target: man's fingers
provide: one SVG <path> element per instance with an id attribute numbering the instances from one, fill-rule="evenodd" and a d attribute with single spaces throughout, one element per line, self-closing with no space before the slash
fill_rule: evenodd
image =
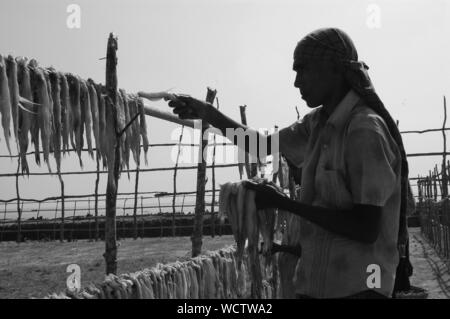
<path id="1" fill-rule="evenodd" d="M 259 184 L 249 181 L 244 181 L 243 184 L 244 182 L 244 187 L 245 187 L 252 190 L 258 190 L 259 188 Z"/>
<path id="2" fill-rule="evenodd" d="M 171 107 L 186 107 L 187 105 L 186 103 L 179 100 L 169 100 L 171 101 L 167 104 Z"/>

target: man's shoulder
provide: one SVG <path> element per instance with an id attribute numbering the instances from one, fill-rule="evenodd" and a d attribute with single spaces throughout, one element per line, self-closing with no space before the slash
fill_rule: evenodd
<path id="1" fill-rule="evenodd" d="M 353 110 L 349 118 L 348 125 L 348 134 L 355 130 L 363 129 L 367 129 L 375 132 L 387 137 L 386 135 L 390 135 L 388 127 L 384 119 L 380 115 L 367 105 L 363 102 L 360 102 Z"/>

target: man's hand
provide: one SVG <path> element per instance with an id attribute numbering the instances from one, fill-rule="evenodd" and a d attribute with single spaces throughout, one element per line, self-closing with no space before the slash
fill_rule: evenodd
<path id="1" fill-rule="evenodd" d="M 244 184 L 245 187 L 254 191 L 255 191 L 255 202 L 257 209 L 270 208 L 278 208 L 282 202 L 289 198 L 283 192 L 279 191 L 277 187 L 271 183 L 266 181 L 259 183 L 251 181 L 245 181 Z"/>
<path id="2" fill-rule="evenodd" d="M 200 119 L 205 120 L 207 108 L 210 106 L 207 102 L 199 100 L 187 95 L 176 95 L 174 99 L 170 100 L 169 106 L 173 108 L 173 113 L 179 116 L 180 119 Z"/>

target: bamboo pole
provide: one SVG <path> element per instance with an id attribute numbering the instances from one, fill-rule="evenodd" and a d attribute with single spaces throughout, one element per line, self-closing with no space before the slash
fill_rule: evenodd
<path id="1" fill-rule="evenodd" d="M 212 188 L 211 209 L 211 218 L 210 216 L 211 234 L 212 238 L 216 237 L 215 236 L 215 191 L 216 193 L 215 169 L 216 143 L 216 136 L 214 133 L 213 140 L 213 146 L 212 163 L 211 167 L 212 173 Z M 216 107 L 219 111 L 219 101 L 217 97 L 216 98 Z"/>
<path id="2" fill-rule="evenodd" d="M 135 183 L 134 200 L 133 219 L 134 236 L 134 240 L 137 240 L 138 234 L 138 229 L 137 214 L 138 194 L 139 177 L 140 167 L 140 160 L 141 152 L 140 147 L 138 153 L 138 158 L 137 167 L 135 175 Z"/>
<path id="3" fill-rule="evenodd" d="M 281 155 L 280 153 L 276 154 L 278 155 L 272 154 L 272 182 L 275 183 L 278 177 L 280 169 L 282 169 L 281 165 L 281 161 L 280 159 Z M 276 124 L 274 127 L 274 132 L 278 132 L 278 127 Z M 278 165 L 278 170 L 277 168 L 276 172 L 273 171 L 276 165 Z M 275 160 L 275 156 L 278 156 L 277 160 Z"/>
<path id="4" fill-rule="evenodd" d="M 65 211 L 65 207 L 64 188 L 65 190 L 64 182 L 60 173 L 59 171 L 58 176 L 59 180 L 61 189 L 61 215 L 60 234 L 60 242 L 63 242 L 64 240 L 64 227 Z"/>
<path id="5" fill-rule="evenodd" d="M 447 117 L 446 101 L 446 97 L 444 95 L 443 99 L 444 111 L 444 118 L 442 130 L 443 140 L 443 151 L 442 172 L 442 188 L 443 192 L 441 197 L 445 199 L 448 195 L 448 187 L 447 183 L 448 183 L 447 179 L 446 164 L 447 160 L 446 159 L 446 154 L 447 150 L 446 145 L 446 136 L 445 129 Z"/>
<path id="6" fill-rule="evenodd" d="M 141 213 L 142 227 L 141 238 L 144 238 L 144 234 L 145 228 L 144 230 L 145 225 L 145 222 L 143 214 L 144 214 L 143 205 L 143 198 L 141 195 L 141 202 L 140 200 L 141 204 Z"/>
<path id="7" fill-rule="evenodd" d="M 173 188 L 172 205 L 172 209 L 173 213 L 172 216 L 172 236 L 175 237 L 176 233 L 176 223 L 175 219 L 176 213 L 176 209 L 175 205 L 177 193 L 177 174 L 179 159 L 180 154 L 181 150 L 181 146 L 178 146 L 176 161 L 174 169 L 173 180 Z M 181 144 L 184 132 L 184 124 L 181 128 L 181 132 L 179 138 L 179 145 Z"/>
<path id="8" fill-rule="evenodd" d="M 21 223 L 22 213 L 20 207 L 20 201 L 19 184 L 19 179 L 18 181 L 19 176 L 20 164 L 21 161 L 19 156 L 18 160 L 16 176 L 16 182 L 15 187 L 16 185 L 17 202 L 18 222 L 18 226 L 17 241 L 18 243 L 22 242 Z"/>
<path id="9" fill-rule="evenodd" d="M 201 254 L 202 243 L 203 227 L 203 215 L 205 211 L 205 195 L 206 173 L 206 160 L 203 155 L 207 153 L 208 138 L 204 133 L 207 127 L 203 125 L 200 134 L 200 143 L 197 174 L 197 191 L 193 233 L 191 237 L 192 245 L 192 257 L 195 257 Z M 213 104 L 217 91 L 212 89 L 208 87 L 207 90 L 206 102 Z"/>
<path id="10" fill-rule="evenodd" d="M 248 152 L 246 152 L 245 155 L 245 168 L 248 180 L 257 175 L 257 163 L 250 163 L 250 158 Z M 241 123 L 246 126 L 247 126 L 246 109 L 247 105 L 243 105 L 239 107 L 240 109 Z M 246 144 L 244 140 L 244 147 L 245 145 Z"/>
<path id="11" fill-rule="evenodd" d="M 114 167 L 109 169 L 113 169 L 113 176 L 108 174 L 106 206 L 105 233 L 105 251 L 104 255 L 106 266 L 106 274 L 117 274 L 117 255 L 116 232 L 116 206 L 118 183 L 118 179 L 120 167 L 121 144 L 117 135 L 115 143 L 115 152 Z M 116 37 L 111 33 L 109 36 L 107 47 L 106 68 L 106 78 L 107 104 L 106 111 L 113 113 L 116 133 L 118 131 L 117 122 L 117 113 L 116 109 L 117 101 L 117 58 L 116 54 L 118 47 L 118 42 Z"/>
<path id="12" fill-rule="evenodd" d="M 99 231 L 98 212 L 98 191 L 100 176 L 100 161 L 99 154 L 97 151 L 96 164 L 96 171 L 95 192 L 94 198 L 95 202 L 95 241 L 98 241 L 99 237 Z"/>

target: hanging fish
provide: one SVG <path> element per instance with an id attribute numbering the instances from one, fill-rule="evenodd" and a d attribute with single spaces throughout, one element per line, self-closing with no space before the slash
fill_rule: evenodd
<path id="1" fill-rule="evenodd" d="M 31 129 L 31 125 L 34 115 L 30 112 L 35 112 L 33 105 L 28 105 L 24 104 L 23 107 L 18 110 L 18 124 L 19 146 L 19 150 L 21 161 L 21 168 L 22 174 L 26 173 L 28 176 L 29 170 L 26 154 L 28 147 L 29 140 L 28 139 L 28 134 Z M 17 64 L 19 92 L 20 96 L 30 101 L 33 101 L 33 96 L 31 88 L 30 73 L 29 74 L 28 62 L 26 58 L 17 58 Z"/>
<path id="2" fill-rule="evenodd" d="M 122 150 L 123 154 L 123 157 L 127 170 L 129 170 L 130 149 L 131 139 L 131 126 L 128 126 L 128 127 L 124 132 L 122 136 L 124 137 L 124 146 Z M 130 115 L 129 111 L 128 100 L 125 90 L 121 89 L 119 91 L 123 105 L 123 109 L 125 116 L 125 126 L 129 124 L 130 120 Z M 128 171 L 128 174 L 128 178 L 130 178 L 130 175 Z"/>
<path id="3" fill-rule="evenodd" d="M 138 164 L 140 163 L 140 157 L 139 159 L 140 149 L 140 139 L 141 139 L 140 135 L 139 118 L 136 118 L 131 125 L 131 149 L 135 163 Z M 130 117 L 132 118 L 137 114 L 139 113 L 139 109 L 137 103 L 137 97 L 133 95 L 131 95 L 128 100 L 130 102 L 128 103 L 129 107 Z"/>
<path id="4" fill-rule="evenodd" d="M 13 56 L 9 55 L 5 60 L 6 64 L 6 70 L 7 74 L 10 93 L 11 105 L 11 114 L 13 122 L 13 128 L 17 147 L 18 145 L 18 113 L 20 97 L 18 84 L 17 73 L 17 64 Z"/>
<path id="5" fill-rule="evenodd" d="M 50 110 L 51 124 L 51 133 L 50 137 L 49 150 L 50 152 L 54 152 L 53 143 L 54 122 L 53 119 L 53 97 L 51 84 L 48 69 L 44 69 L 43 71 L 46 82 L 48 94 Z"/>
<path id="6" fill-rule="evenodd" d="M 69 140 L 70 132 L 72 132 L 71 111 L 72 110 L 70 102 L 69 87 L 66 77 L 64 73 L 60 72 L 58 75 L 60 79 L 60 86 L 61 116 L 61 122 L 62 144 L 62 148 L 64 153 L 69 150 Z"/>
<path id="7" fill-rule="evenodd" d="M 98 102 L 98 106 L 99 128 L 99 146 L 100 152 L 102 159 L 104 169 L 106 166 L 107 168 L 106 160 L 105 131 L 106 126 L 105 107 L 105 96 L 103 95 L 102 88 L 102 84 L 97 84 L 96 87 Z"/>
<path id="8" fill-rule="evenodd" d="M 162 99 L 166 100 L 164 101 L 176 100 L 177 98 L 176 94 L 170 93 L 169 92 L 171 89 L 168 90 L 159 92 L 146 93 L 148 92 L 138 92 L 138 96 L 142 98 L 145 98 L 151 101 L 158 101 Z"/>
<path id="9" fill-rule="evenodd" d="M 60 80 L 59 75 L 55 70 L 50 70 L 49 73 L 53 103 L 53 143 L 54 155 L 56 162 L 57 168 L 57 172 L 60 172 L 61 164 L 61 137 L 62 133 L 61 128 L 61 97 Z"/>
<path id="10" fill-rule="evenodd" d="M 0 110 L 2 117 L 2 125 L 4 133 L 6 143 L 10 156 L 11 154 L 11 150 L 9 140 L 11 135 L 10 134 L 11 108 L 11 99 L 6 69 L 6 64 L 4 59 L 2 55 L 0 55 Z"/>
<path id="11" fill-rule="evenodd" d="M 39 134 L 40 128 L 39 130 L 38 110 L 35 104 L 32 109 L 37 112 L 33 113 L 30 129 L 31 141 L 34 146 L 34 150 L 35 160 L 36 164 L 40 166 L 40 143 Z M 37 71 L 38 65 L 35 59 L 31 59 L 28 65 L 29 65 L 30 80 L 32 93 L 33 101 L 36 105 L 39 101 L 39 99 L 36 88 L 37 88 L 36 80 L 39 76 Z"/>
<path id="12" fill-rule="evenodd" d="M 122 132 L 124 129 L 126 125 L 126 119 L 123 101 L 122 97 L 120 93 L 117 93 L 117 105 L 116 103 L 117 111 L 117 133 Z M 120 164 L 121 162 L 121 169 L 123 170 L 126 164 L 123 151 L 125 147 L 125 136 L 123 133 L 120 138 L 121 150 L 122 151 Z"/>
<path id="13" fill-rule="evenodd" d="M 145 155 L 144 160 L 145 160 L 145 164 L 148 165 L 148 160 L 147 156 L 149 145 L 149 143 L 147 135 L 147 128 L 144 110 L 144 104 L 142 99 L 138 97 L 137 102 L 138 100 L 138 106 L 140 114 L 140 133 L 142 137 L 142 141 Z"/>
<path id="14" fill-rule="evenodd" d="M 76 151 L 79 158 L 80 166 L 83 167 L 81 156 L 81 152 L 83 147 L 83 132 L 81 118 L 80 93 L 80 81 L 78 77 L 70 73 L 66 75 L 69 87 L 70 102 L 71 108 L 71 123 L 72 123 L 71 127 L 73 131 L 69 131 L 72 146 Z M 74 144 L 73 136 L 76 139 Z"/>
<path id="15" fill-rule="evenodd" d="M 92 117 L 90 103 L 89 91 L 85 80 L 80 80 L 80 98 L 81 112 L 81 116 L 82 128 L 84 124 L 86 131 L 86 140 L 87 142 L 89 155 L 93 158 L 92 139 Z"/>
<path id="16" fill-rule="evenodd" d="M 51 140 L 52 128 L 52 122 L 51 103 L 50 98 L 48 94 L 49 90 L 47 86 L 47 83 L 44 72 L 40 67 L 36 67 L 31 74 L 32 78 L 32 89 L 36 95 L 36 103 L 40 104 L 37 108 L 37 117 L 39 129 L 41 137 L 42 147 L 44 156 L 44 160 L 47 164 L 49 171 L 51 172 L 49 161 L 49 156 Z M 35 136 L 35 144 L 39 138 Z"/>
<path id="17" fill-rule="evenodd" d="M 95 84 L 92 79 L 88 79 L 88 85 L 90 101 L 91 112 L 92 124 L 93 131 L 97 156 L 99 156 L 100 152 L 99 151 L 99 124 L 98 105 L 98 101 L 97 92 L 95 86 Z"/>

